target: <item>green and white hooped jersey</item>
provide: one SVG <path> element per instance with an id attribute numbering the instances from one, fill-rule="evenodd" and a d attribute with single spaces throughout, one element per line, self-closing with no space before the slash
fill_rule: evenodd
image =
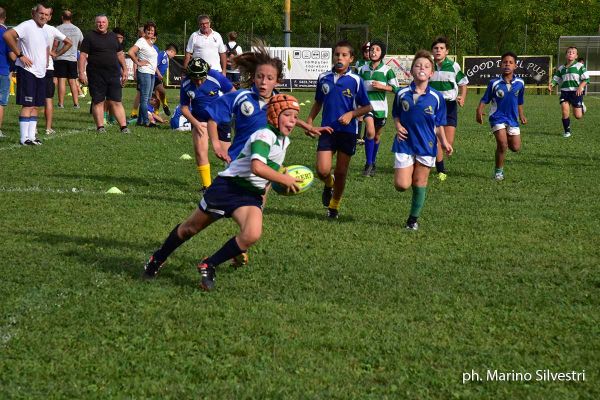
<path id="1" fill-rule="evenodd" d="M 455 101 L 458 95 L 458 86 L 466 85 L 469 83 L 468 79 L 461 70 L 459 64 L 447 58 L 445 58 L 439 67 L 437 63 L 434 63 L 434 73 L 429 82 L 430 86 L 440 92 L 441 92 L 445 100 L 451 101 Z"/>
<path id="2" fill-rule="evenodd" d="M 552 79 L 552 85 L 560 85 L 560 91 L 576 91 L 580 83 L 584 81 L 588 83 L 590 82 L 589 74 L 582 62 L 575 62 L 569 66 L 563 65 L 560 66 L 555 73 Z"/>
<path id="3" fill-rule="evenodd" d="M 278 171 L 283 163 L 287 148 L 290 143 L 289 138 L 279 133 L 276 129 L 271 126 L 255 131 L 246 142 L 243 149 L 235 160 L 231 162 L 228 168 L 217 175 L 231 179 L 238 185 L 254 193 L 264 193 L 267 185 L 269 181 L 256 175 L 251 172 L 251 166 L 252 160 L 256 159 L 261 161 L 274 170 Z"/>
<path id="4" fill-rule="evenodd" d="M 364 65 L 368 64 L 368 61 L 360 59 L 355 63 L 354 67 L 354 71 L 358 74 L 360 70 Z"/>
<path id="5" fill-rule="evenodd" d="M 392 68 L 382 62 L 374 69 L 372 69 L 371 63 L 363 65 L 358 72 L 359 76 L 363 79 L 367 93 L 367 95 L 373 108 L 372 112 L 375 118 L 387 118 L 388 113 L 387 92 L 379 90 L 373 88 L 373 82 L 376 81 L 392 86 L 394 93 L 398 91 L 399 85 L 395 73 Z"/>

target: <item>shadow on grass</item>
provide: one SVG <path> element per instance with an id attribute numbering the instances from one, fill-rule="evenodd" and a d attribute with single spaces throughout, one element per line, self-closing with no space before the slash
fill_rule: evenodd
<path id="1" fill-rule="evenodd" d="M 117 184 L 124 184 L 142 186 L 153 186 L 163 184 L 177 186 L 189 186 L 188 182 L 176 179 L 163 179 L 154 177 L 151 179 L 131 177 L 129 176 L 115 176 L 91 174 L 76 174 L 58 173 L 49 175 L 51 177 L 74 179 L 87 179 L 99 181 L 104 183 Z"/>
<path id="2" fill-rule="evenodd" d="M 146 260 L 124 255 L 128 250 L 137 251 L 142 251 L 150 255 L 158 245 L 141 246 L 137 243 L 99 237 L 87 237 L 26 230 L 17 230 L 13 233 L 25 235 L 29 240 L 34 240 L 59 248 L 69 245 L 76 245 L 76 248 L 65 248 L 60 251 L 64 257 L 78 260 L 79 264 L 117 275 L 125 275 L 141 283 L 150 283 L 155 280 L 146 281 L 141 277 Z M 177 259 L 174 255 L 173 263 L 166 262 L 157 280 L 170 282 L 180 287 L 197 288 L 199 276 L 195 267 L 200 258 L 194 259 L 187 257 Z M 237 271 L 226 262 L 218 267 L 218 274 L 227 275 Z M 98 251 L 105 248 L 109 250 L 103 253 Z"/>
<path id="3" fill-rule="evenodd" d="M 343 208 L 340 212 L 339 218 L 335 220 L 329 220 L 326 216 L 326 208 L 319 208 L 319 211 L 308 211 L 289 209 L 285 209 L 269 208 L 267 204 L 267 206 L 263 212 L 263 215 L 267 216 L 270 215 L 279 215 L 289 217 L 291 216 L 301 218 L 305 220 L 322 221 L 334 223 L 345 223 L 354 222 L 354 218 L 350 215 L 345 215 L 343 212 Z"/>

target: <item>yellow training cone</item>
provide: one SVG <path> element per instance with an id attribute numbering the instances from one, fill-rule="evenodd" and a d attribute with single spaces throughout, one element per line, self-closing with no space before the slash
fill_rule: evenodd
<path id="1" fill-rule="evenodd" d="M 306 100 L 305 103 L 311 103 L 311 101 L 310 100 Z"/>
<path id="2" fill-rule="evenodd" d="M 190 160 L 193 158 L 188 154 L 184 154 L 179 158 L 182 160 Z"/>
<path id="3" fill-rule="evenodd" d="M 109 194 L 123 194 L 123 192 L 119 189 L 116 187 L 112 187 L 104 193 Z"/>
<path id="4" fill-rule="evenodd" d="M 300 106 L 305 106 L 305 103 L 300 103 Z"/>

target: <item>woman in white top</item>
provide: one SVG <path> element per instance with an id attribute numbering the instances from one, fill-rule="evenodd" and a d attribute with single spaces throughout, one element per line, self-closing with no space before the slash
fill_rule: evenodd
<path id="1" fill-rule="evenodd" d="M 152 44 L 155 37 L 156 29 L 155 23 L 151 22 L 147 22 L 144 26 L 144 35 L 129 49 L 128 54 L 132 61 L 137 67 L 137 80 L 140 92 L 140 103 L 139 107 L 137 125 L 149 126 L 147 106 L 149 100 L 153 92 L 155 75 L 157 67 L 157 61 L 158 53 Z"/>

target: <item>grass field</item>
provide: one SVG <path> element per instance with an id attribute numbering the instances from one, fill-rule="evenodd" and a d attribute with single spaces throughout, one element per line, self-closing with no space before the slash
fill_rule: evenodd
<path id="1" fill-rule="evenodd" d="M 495 143 L 487 128 L 474 123 L 474 111 L 480 96 L 472 92 L 460 113 L 455 155 L 448 161 L 449 179 L 440 183 L 432 174 L 419 232 L 404 231 L 411 195 L 393 190 L 392 123 L 387 126 L 374 179 L 360 176 L 365 157 L 361 147 L 353 160 L 339 221 L 327 221 L 320 200 L 322 184 L 297 197 L 270 196 L 265 212 L 264 236 L 250 251 L 250 266 L 237 270 L 221 265 L 215 292 L 200 292 L 195 264 L 237 232 L 231 220 L 219 222 L 184 245 L 171 258 L 157 280 L 147 283 L 138 279 L 144 263 L 175 225 L 193 211 L 199 200 L 199 184 L 193 161 L 179 160 L 183 153 L 193 154 L 189 134 L 138 128 L 124 136 L 113 126 L 106 135 L 96 135 L 87 110 L 55 110 L 55 135 L 43 138 L 44 146 L 18 147 L 17 106 L 8 106 L 3 131 L 10 136 L 0 140 L 0 273 L 0 398 L 128 398 L 287 399 L 291 398 L 358 399 L 600 399 L 600 228 L 600 134 L 600 99 L 588 97 L 586 119 L 573 122 L 573 137 L 564 140 L 556 96 L 526 96 L 525 111 L 530 123 L 522 129 L 523 152 L 508 155 L 505 182 L 492 181 Z M 314 166 L 316 143 L 298 131 L 294 132 L 286 163 Z M 585 382 L 536 381 L 536 370 L 585 372 Z M 530 373 L 531 380 L 500 382 L 486 379 L 492 371 Z M 482 381 L 463 383 L 463 373 L 477 372 Z M 123 195 L 104 194 L 113 185 L 124 191 Z M 312 93 L 295 93 L 301 100 L 312 98 Z M 213 159 L 213 176 L 222 165 Z M 126 104 L 131 104 L 132 90 L 126 91 Z"/>

